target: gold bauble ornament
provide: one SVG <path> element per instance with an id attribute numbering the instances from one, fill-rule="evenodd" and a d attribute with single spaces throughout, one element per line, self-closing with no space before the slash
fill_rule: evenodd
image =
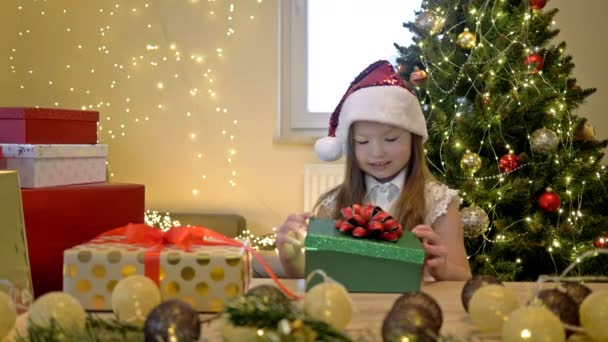
<path id="1" fill-rule="evenodd" d="M 605 325 L 608 321 L 608 290 L 601 290 L 599 291 L 595 291 L 590 294 L 584 299 L 579 308 L 580 320 L 581 325 L 587 334 L 595 341 L 608 341 L 608 330 Z"/>
<path id="2" fill-rule="evenodd" d="M 463 156 L 460 161 L 460 166 L 463 171 L 469 175 L 472 175 L 476 173 L 481 169 L 482 165 L 482 161 L 479 155 L 468 150 Z"/>
<path id="3" fill-rule="evenodd" d="M 503 341 L 542 342 L 564 342 L 566 337 L 564 328 L 559 318 L 544 306 L 526 306 L 514 310 L 508 317 L 502 328 L 502 333 Z"/>
<path id="4" fill-rule="evenodd" d="M 119 281 L 116 285 L 112 293 L 111 303 L 113 311 L 119 320 L 137 325 L 142 326 L 150 311 L 161 302 L 160 292 L 156 284 L 149 278 L 142 275 L 132 275 Z"/>
<path id="5" fill-rule="evenodd" d="M 464 49 L 470 50 L 474 48 L 476 45 L 476 38 L 475 34 L 470 32 L 468 28 L 465 28 L 463 32 L 459 34 L 457 38 L 458 42 L 459 45 Z"/>
<path id="6" fill-rule="evenodd" d="M 1 340 L 10 333 L 14 326 L 17 318 L 16 308 L 11 298 L 5 293 L 0 291 L 0 340 Z"/>
<path id="7" fill-rule="evenodd" d="M 343 330 L 351 320 L 352 314 L 352 305 L 347 292 L 343 286 L 334 282 L 326 281 L 316 285 L 307 292 L 303 304 L 304 311 L 314 318 L 325 321 L 339 330 Z"/>
<path id="8" fill-rule="evenodd" d="M 418 68 L 419 67 L 414 67 L 414 69 L 410 75 L 409 79 L 412 84 L 416 86 L 419 86 L 424 84 L 428 78 L 428 75 L 426 71 Z"/>
<path id="9" fill-rule="evenodd" d="M 520 307 L 517 299 L 512 290 L 503 286 L 491 284 L 481 287 L 474 293 L 469 302 L 469 313 L 472 321 L 482 332 L 499 332 L 504 322 L 511 312 Z"/>
<path id="10" fill-rule="evenodd" d="M 461 217 L 463 224 L 463 230 L 465 237 L 470 238 L 476 238 L 485 233 L 488 228 L 490 221 L 488 216 L 486 212 L 480 207 L 475 205 L 471 205 L 470 207 L 463 208 L 460 212 Z"/>
<path id="11" fill-rule="evenodd" d="M 29 324 L 45 328 L 50 327 L 53 322 L 58 325 L 67 330 L 72 330 L 85 331 L 86 314 L 80 303 L 72 296 L 66 293 L 60 292 L 50 292 L 38 298 L 32 305 L 29 310 Z"/>
<path id="12" fill-rule="evenodd" d="M 538 154 L 542 156 L 545 156 L 555 152 L 557 149 L 559 141 L 557 134 L 553 131 L 549 129 L 544 128 L 540 128 L 533 132 L 530 138 L 531 148 L 533 152 Z"/>

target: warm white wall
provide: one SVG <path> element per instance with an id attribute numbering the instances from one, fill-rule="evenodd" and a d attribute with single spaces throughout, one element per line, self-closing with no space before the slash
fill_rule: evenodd
<path id="1" fill-rule="evenodd" d="M 203 53 L 206 57 L 203 66 L 213 68 L 215 100 L 201 95 L 195 101 L 182 95 L 194 84 L 204 94 L 207 88 L 202 72 L 186 62 L 179 64 L 167 63 L 156 71 L 147 66 L 131 70 L 135 80 L 126 81 L 119 70 L 112 66 L 115 60 L 128 66 L 131 56 L 148 55 L 143 48 L 148 43 L 164 45 L 158 17 L 140 8 L 141 16 L 128 16 L 124 11 L 116 18 L 91 14 L 91 8 L 107 6 L 108 1 L 83 1 L 57 0 L 46 2 L 3 0 L 0 4 L 3 20 L 0 24 L 0 41 L 5 57 L 14 44 L 20 50 L 18 66 L 23 69 L 35 68 L 34 75 L 11 76 L 4 56 L 0 61 L 0 104 L 5 105 L 54 105 L 78 107 L 87 103 L 110 102 L 111 106 L 101 108 L 103 129 L 100 135 L 103 142 L 110 143 L 110 165 L 115 175 L 112 181 L 145 183 L 147 207 L 177 212 L 221 212 L 243 214 L 253 232 L 264 233 L 303 206 L 303 164 L 317 161 L 310 146 L 273 144 L 277 117 L 278 68 L 277 33 L 277 0 L 265 0 L 260 4 L 253 0 L 236 2 L 235 20 L 227 25 L 223 2 L 211 3 L 201 0 L 194 6 L 191 1 L 154 1 L 151 5 L 160 4 L 168 38 L 178 43 L 180 49 Z M 606 31 L 602 17 L 608 10 L 608 3 L 603 0 L 574 1 L 553 0 L 547 5 L 561 7 L 556 23 L 563 30 L 557 39 L 565 40 L 576 65 L 575 74 L 583 87 L 598 87 L 598 91 L 580 111 L 596 126 L 598 137 L 608 137 L 608 121 L 603 113 L 608 106 L 608 78 L 605 41 Z M 112 48 L 111 54 L 92 53 L 94 47 L 87 46 L 82 53 L 74 49 L 74 42 L 84 40 L 99 42 L 98 31 L 109 23 L 111 28 L 103 43 Z M 219 132 L 227 127 L 237 136 L 233 146 L 237 150 L 233 164 L 236 171 L 236 188 L 227 184 L 231 169 L 226 161 L 227 151 L 231 146 Z M 81 16 L 71 24 L 72 30 L 67 36 L 60 12 L 65 7 Z M 167 81 L 167 88 L 160 93 L 154 86 L 158 80 L 169 80 L 174 71 L 182 74 L 183 84 Z M 135 124 L 133 118 L 144 113 L 151 116 L 150 122 Z M 236 29 L 236 35 L 229 40 L 224 34 L 228 25 Z M 111 139 L 107 131 L 110 127 L 114 133 L 124 131 L 127 136 Z M 216 17 L 209 16 L 206 8 L 213 5 L 218 8 Z M 19 30 L 30 29 L 30 34 L 17 39 L 17 26 Z M 216 47 L 224 48 L 224 58 L 214 57 Z M 131 98 L 130 113 L 124 112 L 126 96 Z M 228 114 L 214 113 L 217 106 L 229 108 Z M 120 80 L 116 89 L 107 88 L 112 79 Z M 18 3 L 29 8 L 24 12 L 15 11 Z M 62 66 L 67 63 L 72 64 L 72 72 L 66 72 Z M 38 8 L 44 5 L 47 13 L 41 18 Z M 187 118 L 183 113 L 194 108 L 194 116 Z M 17 90 L 20 83 L 27 84 L 25 93 Z M 154 106 L 162 101 L 166 108 L 158 111 Z M 194 142 L 187 137 L 192 132 L 199 134 Z M 191 194 L 193 187 L 200 190 L 198 197 Z M 89 65 L 96 68 L 96 74 L 89 74 Z M 250 14 L 256 15 L 253 23 L 247 20 Z M 78 88 L 73 94 L 66 91 L 69 87 Z M 199 151 L 205 155 L 201 160 L 195 157 Z M 232 119 L 238 119 L 238 126 L 231 125 Z M 154 25 L 152 29 L 145 28 L 148 21 Z M 54 81 L 53 87 L 47 84 L 47 78 Z M 123 121 L 127 125 L 123 131 L 119 127 Z M 93 30 L 86 32 L 84 23 Z M 83 93 L 88 88 L 92 94 Z"/>

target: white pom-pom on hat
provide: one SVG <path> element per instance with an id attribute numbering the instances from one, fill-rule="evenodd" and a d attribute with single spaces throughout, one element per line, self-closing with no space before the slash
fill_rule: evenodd
<path id="1" fill-rule="evenodd" d="M 342 156 L 343 151 L 343 142 L 339 139 L 335 137 L 326 136 L 321 138 L 316 141 L 314 146 L 315 152 L 319 158 L 324 161 L 334 161 L 338 159 Z"/>

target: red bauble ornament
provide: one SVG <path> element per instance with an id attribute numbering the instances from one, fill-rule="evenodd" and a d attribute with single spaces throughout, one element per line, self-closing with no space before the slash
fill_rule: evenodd
<path id="1" fill-rule="evenodd" d="M 608 232 L 601 232 L 594 240 L 594 246 L 597 248 L 608 248 Z"/>
<path id="2" fill-rule="evenodd" d="M 519 159 L 517 155 L 515 155 L 511 150 L 510 152 L 502 156 L 500 160 L 499 161 L 499 167 L 501 171 L 501 172 L 505 173 L 510 172 L 514 170 L 518 167 L 519 163 Z"/>
<path id="3" fill-rule="evenodd" d="M 537 10 L 543 9 L 547 2 L 547 0 L 529 0 L 529 3 L 532 8 L 532 9 Z"/>
<path id="4" fill-rule="evenodd" d="M 542 70 L 542 69 L 544 65 L 544 58 L 539 55 L 535 53 L 533 53 L 523 59 L 523 64 L 527 66 L 530 65 L 534 68 L 530 69 L 529 73 L 531 74 L 535 74 Z"/>
<path id="5" fill-rule="evenodd" d="M 559 209 L 561 202 L 561 200 L 559 196 L 549 188 L 538 198 L 538 204 L 544 211 L 548 212 L 553 213 Z"/>
<path id="6" fill-rule="evenodd" d="M 422 85 L 426 80 L 427 80 L 428 76 L 427 72 L 424 70 L 422 70 L 417 67 L 416 66 L 410 75 L 410 81 L 413 85 L 418 86 Z"/>

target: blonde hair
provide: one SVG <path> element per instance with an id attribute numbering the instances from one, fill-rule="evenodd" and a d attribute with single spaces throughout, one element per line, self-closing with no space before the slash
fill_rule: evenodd
<path id="1" fill-rule="evenodd" d="M 424 222 L 426 208 L 424 199 L 426 182 L 433 178 L 426 164 L 422 137 L 416 134 L 412 134 L 410 159 L 406 166 L 407 174 L 399 197 L 395 205 L 396 213 L 396 218 L 402 225 L 404 229 L 411 230 L 417 225 Z M 361 204 L 366 194 L 365 181 L 365 173 L 358 167 L 354 152 L 353 124 L 349 127 L 348 142 L 348 148 L 346 152 L 345 177 L 343 183 L 322 195 L 315 205 L 315 211 L 319 208 L 324 199 L 336 194 L 336 201 L 334 211 L 328 213 L 331 219 L 340 219 L 340 209 L 355 204 Z"/>

